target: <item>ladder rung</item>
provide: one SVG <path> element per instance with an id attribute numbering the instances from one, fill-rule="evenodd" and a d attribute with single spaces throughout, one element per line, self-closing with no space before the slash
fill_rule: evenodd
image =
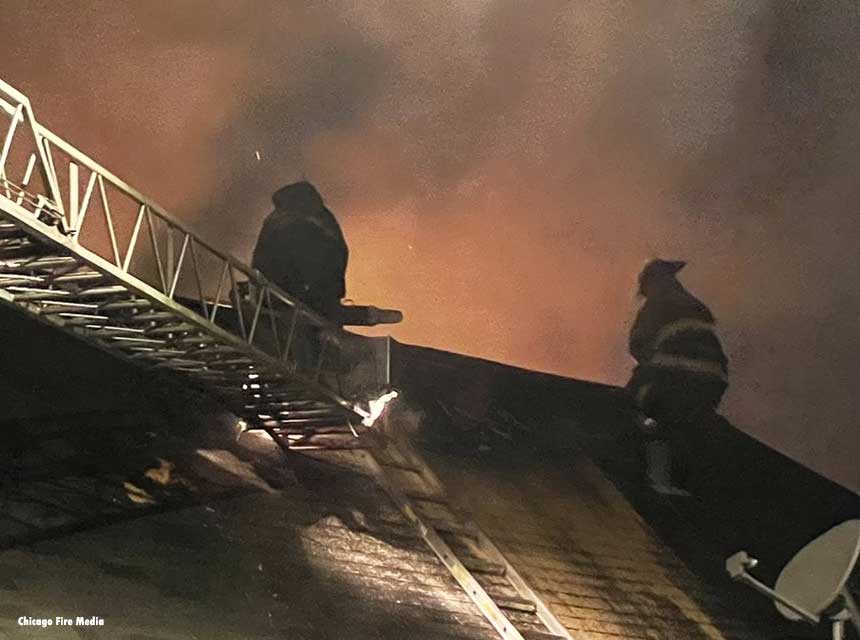
<path id="1" fill-rule="evenodd" d="M 63 319 L 66 323 L 79 324 L 84 324 L 104 322 L 109 322 L 112 318 L 106 316 L 91 314 L 78 313 L 67 311 L 55 311 L 44 315 L 55 315 Z"/>
<path id="2" fill-rule="evenodd" d="M 295 393 L 268 393 L 264 390 L 252 390 L 248 395 L 253 396 L 253 402 L 250 397 L 246 399 L 246 403 L 250 406 L 259 407 L 269 412 L 273 412 L 277 413 L 282 405 L 277 402 L 271 402 L 267 399 L 272 396 L 282 397 L 288 395 L 295 397 Z"/>
<path id="3" fill-rule="evenodd" d="M 200 355 L 202 355 L 210 357 L 213 363 L 223 361 L 218 358 L 227 358 L 231 356 L 236 356 L 240 354 L 240 351 L 234 347 L 229 347 L 226 345 L 216 343 L 210 346 L 208 346 L 200 350 Z"/>
<path id="4" fill-rule="evenodd" d="M 507 571 L 504 565 L 499 564 L 489 561 L 469 556 L 461 557 L 459 559 L 466 568 L 475 573 L 504 577 Z"/>
<path id="5" fill-rule="evenodd" d="M 113 341 L 118 342 L 132 344 L 143 344 L 162 345 L 166 344 L 165 341 L 157 339 L 144 337 L 145 336 L 113 336 Z M 183 354 L 185 352 L 175 351 L 174 354 Z"/>
<path id="6" fill-rule="evenodd" d="M 68 283 L 89 282 L 103 280 L 105 276 L 99 272 L 91 271 L 86 272 L 72 273 L 57 276 L 51 279 L 52 282 L 59 283 Z"/>
<path id="7" fill-rule="evenodd" d="M 158 359 L 162 360 L 167 359 L 172 359 L 178 357 L 182 357 L 186 355 L 185 351 L 170 348 L 166 346 L 161 348 L 157 348 L 149 347 L 147 352 L 139 354 L 142 356 L 154 359 Z"/>
<path id="8" fill-rule="evenodd" d="M 241 370 L 246 376 L 250 373 L 255 372 L 250 368 L 255 362 L 250 358 L 238 353 L 223 353 L 221 358 L 216 358 L 210 361 L 213 366 L 238 367 L 242 367 Z M 207 355 L 207 349 L 200 350 L 201 355 Z M 253 378 L 251 382 L 258 382 L 259 378 Z M 224 356 L 234 356 L 232 357 L 222 357 Z"/>
<path id="9" fill-rule="evenodd" d="M 204 344 L 210 344 L 217 341 L 216 339 L 210 336 L 202 335 L 197 336 L 181 336 L 176 338 L 175 341 L 176 343 L 193 345 Z"/>
<path id="10" fill-rule="evenodd" d="M 268 398 L 279 398 L 274 402 L 288 402 L 320 400 L 320 397 L 309 393 L 306 385 L 301 382 L 281 379 L 261 390 L 256 393 L 268 394 Z"/>
<path id="11" fill-rule="evenodd" d="M 24 245 L 28 245 L 46 247 L 50 246 L 35 239 L 28 235 L 20 229 L 16 229 L 14 233 L 5 234 L 0 231 L 0 248 L 11 247 L 16 247 Z"/>
<path id="12" fill-rule="evenodd" d="M 527 613 L 536 613 L 536 604 L 531 600 L 516 596 L 500 595 L 494 594 L 489 591 L 487 592 L 500 608 Z"/>
<path id="13" fill-rule="evenodd" d="M 343 416 L 335 414 L 323 417 L 303 418 L 277 418 L 273 416 L 266 418 L 261 418 L 260 416 L 269 414 L 258 414 L 258 418 L 262 420 L 271 421 L 273 426 L 279 426 L 282 428 L 306 426 L 325 427 L 343 427 L 347 429 L 349 427 L 343 424 Z"/>
<path id="14" fill-rule="evenodd" d="M 107 338 L 117 336 L 127 336 L 142 333 L 142 331 L 138 329 L 131 329 L 123 327 L 102 326 L 96 327 L 87 326 L 86 328 L 90 330 L 89 335 L 96 338 Z"/>
<path id="15" fill-rule="evenodd" d="M 249 393 L 253 393 L 262 390 L 266 388 L 265 384 L 255 380 L 249 380 L 243 371 L 232 368 L 222 372 L 224 376 L 228 376 L 241 386 L 242 390 Z M 218 363 L 210 363 L 210 366 L 214 367 L 218 366 Z"/>
<path id="16" fill-rule="evenodd" d="M 71 294 L 65 290 L 45 289 L 41 289 L 22 287 L 8 287 L 8 290 L 13 293 L 14 301 L 32 301 L 49 300 L 52 298 L 68 298 Z"/>
<path id="17" fill-rule="evenodd" d="M 345 435 L 349 434 L 349 439 L 355 438 L 351 433 L 347 432 L 338 431 L 331 433 L 324 433 L 313 431 L 309 433 L 280 433 L 276 427 L 273 431 L 282 438 L 286 439 L 291 443 L 308 443 L 312 442 L 317 443 L 336 440 L 343 440 Z"/>
<path id="18" fill-rule="evenodd" d="M 41 254 L 49 253 L 53 250 L 47 245 L 30 241 L 26 242 L 19 241 L 19 242 L 0 244 L 0 255 L 4 260 L 23 259 L 32 259 Z"/>
<path id="19" fill-rule="evenodd" d="M 208 372 L 204 370 L 198 370 L 191 373 L 195 379 L 207 385 L 213 386 L 213 389 L 222 396 L 228 394 L 237 394 L 241 392 L 232 387 L 227 386 L 227 382 L 220 379 L 214 376 L 208 375 Z"/>
<path id="20" fill-rule="evenodd" d="M 331 407 L 323 407 L 325 408 L 309 409 L 294 409 L 277 411 L 277 415 L 283 416 L 284 421 L 295 418 L 310 418 L 330 416 L 337 416 L 342 417 L 341 412 L 333 412 Z M 266 411 L 260 411 L 264 413 Z"/>
<path id="21" fill-rule="evenodd" d="M 563 637 L 552 634 L 535 631 L 524 631 L 520 633 L 525 640 L 567 640 Z"/>
<path id="22" fill-rule="evenodd" d="M 12 223 L 0 223 L 0 238 L 6 238 L 29 237 L 28 234 L 16 225 Z"/>
<path id="23" fill-rule="evenodd" d="M 136 345 L 133 343 L 128 344 L 112 342 L 111 345 L 123 350 L 132 353 L 129 356 L 130 359 L 148 359 L 158 361 L 162 361 L 163 359 L 171 356 L 159 354 L 159 350 L 156 347 Z"/>
<path id="24" fill-rule="evenodd" d="M 241 396 L 247 393 L 241 389 L 241 387 L 227 383 L 214 376 L 213 377 L 205 376 L 202 374 L 198 374 L 198 378 L 202 378 L 210 384 L 213 390 L 221 394 L 225 394 Z"/>
<path id="25" fill-rule="evenodd" d="M 247 402 L 244 408 L 248 410 L 253 410 L 265 413 L 273 412 L 279 414 L 285 411 L 294 412 L 300 412 L 330 409 L 330 406 L 325 403 L 316 400 L 312 400 L 277 402 L 271 402 L 267 401 L 261 397 L 258 402 Z"/>
<path id="26" fill-rule="evenodd" d="M 247 362 L 232 362 L 226 363 L 222 361 L 208 359 L 203 351 L 187 350 L 189 354 L 193 354 L 195 358 L 205 362 L 209 368 L 220 376 L 230 379 L 239 385 L 246 385 L 253 384 L 259 386 L 259 381 L 255 379 L 249 379 L 247 373 Z M 255 388 L 252 392 L 257 392 L 260 390 Z"/>
<path id="27" fill-rule="evenodd" d="M 191 375 L 200 370 L 200 365 L 184 364 L 176 364 L 172 361 L 155 364 L 155 368 L 166 369 L 176 372 L 182 372 Z"/>
<path id="28" fill-rule="evenodd" d="M 21 261 L 17 263 L 18 268 L 22 268 L 27 270 L 38 269 L 51 269 L 59 267 L 69 266 L 79 264 L 76 258 L 68 256 L 49 256 L 33 260 L 25 261 Z"/>
<path id="29" fill-rule="evenodd" d="M 236 378 L 238 377 L 231 371 L 224 371 L 213 367 L 211 361 L 201 360 L 207 367 L 207 371 L 206 375 L 211 377 L 214 379 L 222 380 L 233 384 L 237 390 L 241 390 L 241 386 L 245 380 Z M 200 354 L 192 354 L 196 356 Z"/>
<path id="30" fill-rule="evenodd" d="M 151 328 L 146 332 L 151 335 L 158 335 L 182 332 L 186 332 L 198 330 L 200 329 L 194 325 L 186 323 L 177 323 L 179 324 L 165 325 Z"/>
<path id="31" fill-rule="evenodd" d="M 256 384 L 257 380 L 248 380 L 248 374 L 247 363 L 243 362 L 224 365 L 216 360 L 209 360 L 204 357 L 206 354 L 200 351 L 194 351 L 189 349 L 183 352 L 206 364 L 211 372 L 231 381 L 240 387 L 243 385 L 247 387 L 249 383 Z M 248 391 L 248 388 L 243 391 Z"/>
<path id="32" fill-rule="evenodd" d="M 180 358 L 182 357 L 177 357 L 170 360 L 156 364 L 155 367 L 166 367 L 170 368 L 175 367 L 192 367 L 202 369 L 206 367 L 206 363 L 204 362 Z"/>
<path id="33" fill-rule="evenodd" d="M 37 277 L 13 274 L 0 274 L 0 288 L 19 286 L 24 286 L 28 284 L 39 283 L 43 280 L 43 277 Z"/>
<path id="34" fill-rule="evenodd" d="M 434 529 L 438 531 L 473 539 L 477 539 L 477 532 L 470 528 L 460 524 L 447 521 L 425 519 L 425 522 Z"/>
<path id="35" fill-rule="evenodd" d="M 352 430 L 346 425 L 330 426 L 322 426 L 311 429 L 307 429 L 271 427 L 278 434 L 284 436 L 295 436 L 312 437 L 320 435 L 350 434 L 354 435 Z"/>
<path id="36" fill-rule="evenodd" d="M 248 382 L 252 382 L 264 390 L 277 389 L 282 386 L 288 386 L 282 379 L 283 375 L 275 371 L 260 371 L 250 368 L 254 363 L 245 355 L 240 358 L 235 358 L 228 360 L 214 360 L 213 363 L 240 364 L 246 365 L 245 373 L 250 375 L 257 373 L 256 377 L 248 378 Z M 297 388 L 299 385 L 292 385 Z"/>
<path id="37" fill-rule="evenodd" d="M 57 300 L 58 301 L 47 301 L 43 303 L 43 313 L 48 314 L 70 309 L 88 310 L 97 311 L 98 309 L 98 305 L 89 303 L 82 303 L 78 302 Z"/>
<path id="38" fill-rule="evenodd" d="M 383 467 L 395 469 L 401 471 L 409 472 L 417 474 L 422 474 L 423 470 L 419 467 L 408 463 L 391 460 L 378 461 L 378 464 Z"/>
<path id="39" fill-rule="evenodd" d="M 448 500 L 446 496 L 439 494 L 430 494 L 419 492 L 408 492 L 404 495 L 410 499 L 422 502 L 427 502 L 437 504 L 446 505 L 448 504 Z"/>
<path id="40" fill-rule="evenodd" d="M 7 249 L 14 249 L 25 246 L 40 247 L 43 249 L 50 246 L 37 241 L 23 232 L 20 231 L 16 234 L 6 235 L 0 234 L 0 251 Z"/>
<path id="41" fill-rule="evenodd" d="M 102 309 L 110 311 L 143 308 L 150 308 L 152 304 L 149 300 L 137 298 L 139 299 L 114 301 L 105 303 L 100 305 Z"/>
<path id="42" fill-rule="evenodd" d="M 111 319 L 110 317 L 94 313 L 82 313 L 86 311 L 95 311 L 91 305 L 76 307 L 62 305 L 55 308 L 43 308 L 42 315 L 50 316 L 55 315 L 64 318 L 89 319 L 98 322 L 107 321 Z"/>
<path id="43" fill-rule="evenodd" d="M 288 445 L 289 449 L 297 451 L 326 451 L 349 450 L 372 449 L 373 445 L 353 437 L 350 441 L 344 440 L 340 442 L 334 442 L 322 444 L 294 444 L 292 443 Z"/>
<path id="44" fill-rule="evenodd" d="M 210 362 L 214 366 L 242 366 L 246 367 L 249 365 L 254 364 L 252 360 L 246 357 L 240 357 L 236 358 L 233 358 L 221 360 L 215 360 Z M 247 370 L 244 371 L 247 373 Z"/>
<path id="45" fill-rule="evenodd" d="M 129 318 L 129 322 L 155 322 L 163 320 L 171 320 L 175 318 L 175 314 L 169 312 L 157 311 L 153 311 L 149 312 L 146 312 L 135 314 Z"/>
<path id="46" fill-rule="evenodd" d="M 96 298 L 120 294 L 129 292 L 124 286 L 118 285 L 111 285 L 113 286 L 96 287 L 84 290 L 76 293 L 77 296 L 83 298 Z"/>
<path id="47" fill-rule="evenodd" d="M 234 355 L 239 352 L 235 347 L 219 344 L 215 344 L 210 347 L 206 347 L 206 355 Z M 139 315 L 134 317 L 138 317 Z"/>
<path id="48" fill-rule="evenodd" d="M 226 366 L 234 370 L 236 369 L 234 362 L 238 357 L 243 357 L 235 351 L 230 353 L 222 352 L 217 352 L 213 353 L 213 349 L 218 345 L 199 347 L 195 347 L 191 344 L 188 349 L 198 354 L 202 359 L 206 359 L 213 367 Z M 248 367 L 247 363 L 241 363 L 243 366 L 242 371 L 247 373 L 251 371 Z M 181 344 L 181 341 L 175 340 L 176 344 Z"/>
<path id="49" fill-rule="evenodd" d="M 371 448 L 372 444 L 347 432 L 347 433 L 318 434 L 309 436 L 303 436 L 299 434 L 279 434 L 276 432 L 273 434 L 292 449 L 326 449 L 337 448 L 341 449 L 360 448 Z"/>

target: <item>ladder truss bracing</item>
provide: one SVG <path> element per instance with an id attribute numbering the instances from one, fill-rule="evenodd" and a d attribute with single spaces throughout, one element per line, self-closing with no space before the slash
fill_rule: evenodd
<path id="1" fill-rule="evenodd" d="M 0 301 L 127 359 L 181 374 L 207 390 L 217 392 L 248 425 L 312 446 L 307 427 L 335 428 L 372 421 L 371 406 L 345 398 L 339 376 L 326 373 L 342 367 L 346 335 L 267 281 L 261 274 L 206 243 L 156 204 L 36 121 L 27 97 L 0 80 Z"/>
<path id="2" fill-rule="evenodd" d="M 369 448 L 363 454 L 376 479 L 503 639 L 558 640 L 572 637 L 481 530 L 458 515 L 435 474 L 412 451 L 378 433 L 361 440 L 354 438 L 378 416 L 390 394 L 365 403 L 346 398 L 369 397 L 389 383 L 389 340 L 356 337 L 339 330 L 268 282 L 261 274 L 205 242 L 153 202 L 36 121 L 28 98 L 0 79 L 0 302 L 140 365 L 173 371 L 219 397 L 253 428 L 265 429 L 282 448 L 293 449 Z M 357 361 L 366 365 L 357 382 L 351 374 Z"/>

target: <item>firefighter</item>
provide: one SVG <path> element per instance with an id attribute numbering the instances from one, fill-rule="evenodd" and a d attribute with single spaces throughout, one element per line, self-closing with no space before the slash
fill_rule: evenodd
<path id="1" fill-rule="evenodd" d="M 277 286 L 339 327 L 338 311 L 345 293 L 345 275 L 349 252 L 341 229 L 334 215 L 325 205 L 317 189 L 307 180 L 286 185 L 273 194 L 274 211 L 264 221 L 252 258 L 252 266 Z M 317 370 L 322 364 L 318 360 L 325 356 L 327 368 L 340 366 L 340 358 L 335 350 L 322 348 L 322 340 L 336 341 L 335 334 L 330 331 L 303 325 L 297 332 L 293 340 L 292 352 L 300 369 L 306 372 Z"/>
<path id="2" fill-rule="evenodd" d="M 715 319 L 708 307 L 685 289 L 675 276 L 687 263 L 657 259 L 648 263 L 639 275 L 639 292 L 646 300 L 637 315 L 630 337 L 629 349 L 637 364 L 627 388 L 635 404 L 639 425 L 647 435 L 646 450 L 647 476 L 652 488 L 661 493 L 683 495 L 687 493 L 680 485 L 684 484 L 689 473 L 689 439 L 695 435 L 691 430 L 699 428 L 713 416 L 728 386 L 728 362 L 715 331 Z"/>
<path id="3" fill-rule="evenodd" d="M 266 218 L 253 254 L 252 265 L 276 285 L 323 316 L 333 318 L 345 293 L 345 275 L 349 252 L 341 229 L 334 215 L 325 205 L 317 189 L 309 182 L 303 181 L 285 186 L 273 194 L 274 211 Z"/>

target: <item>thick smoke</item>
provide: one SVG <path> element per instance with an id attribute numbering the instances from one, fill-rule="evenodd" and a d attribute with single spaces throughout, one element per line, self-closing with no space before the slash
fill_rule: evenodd
<path id="1" fill-rule="evenodd" d="M 42 120 L 188 221 L 214 242 L 247 257 L 275 187 L 303 176 L 315 180 L 341 220 L 353 249 L 348 285 L 353 299 L 403 308 L 408 319 L 395 333 L 399 338 L 579 377 L 622 383 L 629 368 L 624 341 L 635 306 L 635 276 L 643 261 L 658 254 L 690 261 L 684 279 L 718 314 L 734 369 L 727 411 L 738 425 L 857 489 L 857 402 L 852 388 L 860 353 L 856 331 L 860 297 L 857 209 L 860 129 L 860 65 L 856 45 L 860 27 L 857 5 L 847 0 L 827 3 L 759 2 L 666 3 L 472 0 L 454 3 L 185 1 L 166 3 L 54 2 L 7 3 L 0 26 L 3 78 L 30 94 Z"/>

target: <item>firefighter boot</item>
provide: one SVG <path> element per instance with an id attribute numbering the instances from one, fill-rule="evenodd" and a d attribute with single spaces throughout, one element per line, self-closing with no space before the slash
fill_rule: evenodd
<path id="1" fill-rule="evenodd" d="M 671 475 L 671 454 L 668 441 L 663 440 L 653 440 L 646 443 L 645 448 L 647 471 L 647 479 L 652 489 L 658 493 L 665 495 L 682 496 L 690 496 L 689 492 L 677 487 L 672 484 Z"/>

